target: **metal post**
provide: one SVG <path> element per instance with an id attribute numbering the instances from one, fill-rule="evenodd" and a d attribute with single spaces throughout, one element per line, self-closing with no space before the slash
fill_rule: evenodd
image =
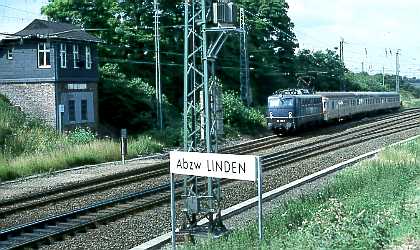
<path id="1" fill-rule="evenodd" d="M 157 122 L 160 129 L 163 129 L 163 123 L 162 100 L 161 77 L 160 53 L 160 42 L 159 21 L 160 13 L 158 0 L 154 0 L 154 18 L 155 28 L 154 26 L 155 34 L 155 69 L 156 101 Z"/>
<path id="2" fill-rule="evenodd" d="M 250 81 L 249 62 L 247 44 L 247 33 L 245 23 L 245 12 L 244 8 L 240 8 L 240 28 L 242 33 L 240 35 L 240 86 L 241 98 L 244 103 L 249 106 L 252 102 L 251 90 Z"/>
<path id="3" fill-rule="evenodd" d="M 170 174 L 170 180 L 171 198 L 171 224 L 172 234 L 171 241 L 172 249 L 175 250 L 176 248 L 176 213 L 175 186 L 175 181 L 174 174 Z"/>
<path id="4" fill-rule="evenodd" d="M 63 121 L 64 105 L 62 104 L 59 105 L 58 120 L 58 127 L 59 133 L 63 133 Z"/>
<path id="5" fill-rule="evenodd" d="M 127 129 L 121 129 L 121 155 L 122 163 L 124 166 L 125 162 L 125 158 L 127 154 Z"/>
<path id="6" fill-rule="evenodd" d="M 385 86 L 385 67 L 383 67 L 382 73 L 383 77 L 382 81 L 382 85 Z"/>
<path id="7" fill-rule="evenodd" d="M 263 223 L 262 204 L 263 200 L 262 199 L 263 187 L 262 168 L 261 163 L 261 159 L 259 156 L 255 159 L 257 159 L 257 163 L 258 179 L 258 220 L 259 236 L 259 240 L 262 241 L 263 239 Z"/>
<path id="8" fill-rule="evenodd" d="M 399 77 L 400 69 L 399 61 L 400 49 L 398 49 L 396 55 L 396 85 L 395 90 L 398 94 L 400 91 L 400 84 L 399 80 L 400 81 Z"/>

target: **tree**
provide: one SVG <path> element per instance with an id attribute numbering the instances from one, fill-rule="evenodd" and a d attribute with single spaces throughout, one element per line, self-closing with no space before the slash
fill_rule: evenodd
<path id="1" fill-rule="evenodd" d="M 56 21 L 69 22 L 79 25 L 87 29 L 98 29 L 91 32 L 101 38 L 104 43 L 99 44 L 99 58 L 102 66 L 109 64 L 115 64 L 124 77 L 120 80 L 117 73 L 102 77 L 99 87 L 104 95 L 114 95 L 125 96 L 120 91 L 129 91 L 126 87 L 132 78 L 140 78 L 149 85 L 154 86 L 154 63 L 153 0 L 55 0 L 42 9 L 42 13 Z M 293 62 L 294 50 L 298 45 L 293 31 L 293 24 L 287 15 L 288 5 L 284 0 L 242 0 L 235 2 L 247 9 L 247 21 L 249 25 L 249 52 L 253 59 L 251 67 L 255 69 L 251 74 L 255 100 L 265 103 L 266 96 L 283 86 L 287 86 L 294 82 L 294 66 Z M 183 26 L 183 1 L 160 0 L 161 16 L 161 45 L 162 77 L 163 91 L 168 98 L 169 102 L 177 104 L 179 111 L 182 107 L 183 83 L 183 39 L 184 35 Z M 227 89 L 239 90 L 239 36 L 233 36 L 226 44 L 217 63 L 220 67 L 216 70 Z M 112 105 L 104 99 L 111 97 L 101 95 L 99 101 L 105 105 Z M 149 112 L 154 112 L 153 107 L 141 106 Z M 130 110 L 137 113 L 142 112 L 138 107 Z M 107 123 L 116 123 L 103 117 Z M 108 107 L 115 110 L 119 107 Z M 110 82 L 114 84 L 104 84 Z"/>
<path id="2" fill-rule="evenodd" d="M 338 55 L 333 51 L 329 50 L 312 52 L 306 49 L 301 51 L 296 55 L 295 62 L 295 66 L 297 71 L 297 75 L 304 76 L 313 76 L 312 89 L 319 91 L 336 91 L 343 90 L 344 75 L 347 70 L 344 65 L 340 60 Z"/>
<path id="3" fill-rule="evenodd" d="M 293 29 L 294 25 L 291 21 L 287 14 L 289 6 L 284 0 L 241 0 L 236 2 L 239 6 L 243 6 L 246 10 L 246 21 L 248 32 L 248 49 L 250 57 L 251 77 L 251 81 L 253 88 L 254 99 L 259 103 L 266 103 L 266 97 L 278 89 L 287 87 L 291 85 L 295 82 L 294 75 L 295 70 L 293 65 L 294 51 L 298 46 L 296 38 Z M 235 67 L 239 67 L 239 38 L 229 40 L 222 52 L 218 62 L 222 65 L 226 65 Z M 239 89 L 239 70 L 234 70 L 230 69 L 220 70 L 222 80 L 228 89 Z"/>

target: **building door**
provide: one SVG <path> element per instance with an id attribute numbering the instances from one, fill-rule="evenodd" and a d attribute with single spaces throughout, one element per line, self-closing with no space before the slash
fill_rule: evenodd
<path id="1" fill-rule="evenodd" d="M 65 106 L 64 113 L 64 125 L 77 125 L 90 124 L 95 123 L 95 112 L 94 103 L 93 92 L 70 92 L 68 93 L 62 93 L 61 98 L 61 103 Z"/>

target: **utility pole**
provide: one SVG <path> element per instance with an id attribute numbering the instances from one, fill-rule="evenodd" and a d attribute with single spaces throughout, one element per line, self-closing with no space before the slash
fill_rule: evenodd
<path id="1" fill-rule="evenodd" d="M 155 45 L 155 80 L 156 102 L 157 124 L 162 131 L 163 127 L 163 123 L 162 100 L 161 76 L 160 53 L 160 40 L 159 21 L 160 13 L 158 0 L 154 0 L 154 29 L 155 33 L 154 37 Z"/>
<path id="2" fill-rule="evenodd" d="M 383 82 L 382 80 L 382 85 L 385 86 L 385 67 L 383 66 L 382 72 L 383 80 L 382 78 Z"/>
<path id="3" fill-rule="evenodd" d="M 396 55 L 396 86 L 395 90 L 398 94 L 400 91 L 400 76 L 399 78 L 400 70 L 399 58 L 400 54 L 400 49 L 398 49 Z"/>
<path id="4" fill-rule="evenodd" d="M 340 60 L 343 65 L 344 65 L 344 38 L 341 38 L 340 42 L 339 51 Z M 341 91 L 345 91 L 346 87 L 345 88 L 345 83 L 344 81 L 340 81 L 340 87 Z"/>
<path id="5" fill-rule="evenodd" d="M 344 63 L 344 38 L 341 38 L 340 43 L 339 51 L 340 61 Z"/>
<path id="6" fill-rule="evenodd" d="M 240 8 L 240 29 L 243 31 L 240 35 L 240 88 L 241 98 L 244 103 L 248 106 L 250 106 L 252 102 L 252 98 L 250 82 L 250 76 L 249 61 L 248 54 L 247 33 L 245 21 L 245 12 L 244 8 Z"/>
<path id="7" fill-rule="evenodd" d="M 362 67 L 362 71 L 360 72 L 364 73 L 364 62 L 361 63 Z"/>

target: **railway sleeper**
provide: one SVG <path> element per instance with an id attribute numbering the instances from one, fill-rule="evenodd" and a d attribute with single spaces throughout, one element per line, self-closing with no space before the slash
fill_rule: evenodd
<path id="1" fill-rule="evenodd" d="M 82 215 L 77 218 L 82 221 L 89 222 L 94 221 L 97 217 L 97 215 Z"/>
<path id="2" fill-rule="evenodd" d="M 40 234 L 44 234 L 53 232 L 55 230 L 51 229 L 39 228 L 40 229 L 35 229 L 34 228 L 33 233 Z"/>

